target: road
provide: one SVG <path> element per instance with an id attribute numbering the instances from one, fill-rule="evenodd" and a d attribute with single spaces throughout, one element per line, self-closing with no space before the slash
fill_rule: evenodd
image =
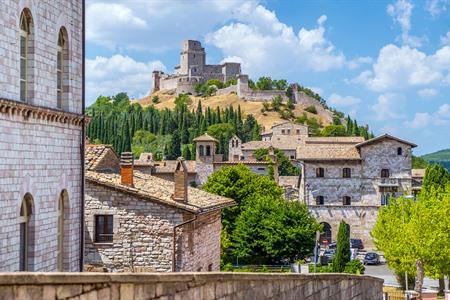
<path id="1" fill-rule="evenodd" d="M 384 279 L 384 284 L 387 285 L 393 285 L 397 286 L 398 284 L 394 274 L 392 270 L 391 271 L 387 265 L 383 263 L 379 265 L 373 266 L 372 265 L 366 266 L 365 275 L 369 275 L 380 278 Z M 425 278 L 424 283 L 424 287 L 429 288 L 438 288 L 438 280 L 431 279 L 429 278 Z"/>

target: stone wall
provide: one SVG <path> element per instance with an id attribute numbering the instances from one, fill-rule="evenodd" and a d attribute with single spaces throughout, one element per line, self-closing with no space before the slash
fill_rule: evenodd
<path id="1" fill-rule="evenodd" d="M 262 300 L 267 299 L 342 300 L 379 300 L 383 299 L 382 290 L 383 280 L 374 277 L 343 274 L 266 274 L 244 273 L 221 273 L 143 274 L 87 274 L 73 273 L 53 274 L 31 273 L 14 274 L 0 273 L 0 298 L 13 300 L 32 299 L 36 300 L 53 299 L 121 299 L 125 300 L 164 299 L 255 299 Z"/>
<path id="2" fill-rule="evenodd" d="M 110 272 L 123 272 L 138 268 L 149 271 L 167 272 L 172 270 L 174 226 L 193 218 L 193 215 L 167 205 L 140 199 L 133 196 L 124 194 L 91 182 L 87 181 L 86 185 L 85 242 L 85 261 L 86 265 L 103 266 Z M 176 266 L 178 271 L 195 271 L 200 268 L 207 268 L 212 264 L 212 270 L 218 270 L 220 259 L 220 213 L 211 213 L 198 217 L 196 221 L 182 227 L 177 230 L 176 240 L 177 262 Z M 108 243 L 95 243 L 95 215 L 113 215 L 113 241 Z"/>
<path id="3" fill-rule="evenodd" d="M 0 271 L 18 271 L 20 267 L 20 208 L 25 195 L 31 200 L 31 215 L 29 223 L 28 254 L 28 269 L 36 271 L 56 271 L 58 267 L 57 257 L 58 201 L 62 192 L 66 193 L 66 209 L 64 213 L 63 271 L 78 271 L 80 266 L 81 202 L 82 197 L 81 188 L 83 167 L 81 163 L 82 127 L 80 120 L 82 111 L 82 3 L 76 0 L 30 1 L 5 0 L 0 2 L 0 178 Z M 27 9 L 31 22 L 28 49 L 27 87 L 28 95 L 26 102 L 20 102 L 20 18 L 23 9 Z M 57 44 L 59 31 L 63 26 L 67 32 L 68 53 L 62 56 L 67 60 L 64 70 L 63 95 L 64 99 L 62 109 L 57 109 Z"/>

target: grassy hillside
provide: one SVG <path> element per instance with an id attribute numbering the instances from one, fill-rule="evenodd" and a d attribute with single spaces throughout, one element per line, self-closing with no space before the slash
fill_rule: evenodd
<path id="1" fill-rule="evenodd" d="M 434 163 L 440 163 L 450 171 L 450 149 L 444 149 L 439 151 L 428 154 L 422 156 L 422 158 L 429 162 Z"/>
<path id="2" fill-rule="evenodd" d="M 270 129 L 273 124 L 285 121 L 281 118 L 279 113 L 274 111 L 262 112 L 260 111 L 263 106 L 262 102 L 241 100 L 237 95 L 232 93 L 233 94 L 205 97 L 201 97 L 191 96 L 192 102 L 189 106 L 190 109 L 197 107 L 198 101 L 201 101 L 203 107 L 209 107 L 214 109 L 218 106 L 223 109 L 231 105 L 235 108 L 237 108 L 239 104 L 244 114 L 252 114 L 256 119 L 266 130 Z M 303 110 L 307 107 L 297 104 L 293 112 L 295 117 L 301 116 L 305 113 L 308 118 L 315 118 L 324 126 L 332 124 L 333 118 L 333 112 L 323 108 L 321 104 L 316 101 L 317 115 Z M 160 109 L 168 108 L 172 110 L 175 106 L 174 100 L 176 96 L 174 92 L 165 92 L 157 92 L 151 95 L 138 100 L 137 101 L 143 106 L 152 105 L 152 97 L 157 96 L 159 100 L 159 104 L 154 104 L 155 108 Z"/>

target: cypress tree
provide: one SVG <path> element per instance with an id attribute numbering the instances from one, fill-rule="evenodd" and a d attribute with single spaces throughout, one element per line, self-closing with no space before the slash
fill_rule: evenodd
<path id="1" fill-rule="evenodd" d="M 182 157 L 186 160 L 191 160 L 191 155 L 190 146 L 191 145 L 187 144 L 182 148 Z"/>
<path id="2" fill-rule="evenodd" d="M 131 151 L 131 135 L 129 127 L 129 123 L 126 117 L 126 115 L 123 120 L 122 128 L 122 132 L 121 137 L 122 135 L 122 145 L 119 154 L 123 152 L 127 152 Z"/>
<path id="3" fill-rule="evenodd" d="M 171 141 L 172 142 L 168 145 L 167 154 L 168 159 L 172 159 L 174 160 L 181 156 L 181 152 L 180 147 L 181 149 L 180 136 L 178 130 L 174 130 L 172 134 Z"/>
<path id="4" fill-rule="evenodd" d="M 342 273 L 344 270 L 347 263 L 350 262 L 350 244 L 349 229 L 347 224 L 342 220 L 339 226 L 337 241 L 337 246 L 336 253 L 333 260 L 332 264 L 332 268 L 333 272 L 337 272 Z"/>

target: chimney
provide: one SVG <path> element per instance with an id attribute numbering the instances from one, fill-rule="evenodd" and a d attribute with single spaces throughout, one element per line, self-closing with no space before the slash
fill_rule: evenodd
<path id="1" fill-rule="evenodd" d="M 121 169 L 120 173 L 121 177 L 121 184 L 133 187 L 134 186 L 133 179 L 133 156 L 131 152 L 122 152 L 121 156 L 120 165 Z"/>
<path id="2" fill-rule="evenodd" d="M 187 202 L 188 198 L 188 174 L 186 165 L 185 161 L 183 157 L 178 157 L 177 162 L 176 168 L 174 174 L 174 192 L 173 196 L 174 200 L 181 202 Z"/>

